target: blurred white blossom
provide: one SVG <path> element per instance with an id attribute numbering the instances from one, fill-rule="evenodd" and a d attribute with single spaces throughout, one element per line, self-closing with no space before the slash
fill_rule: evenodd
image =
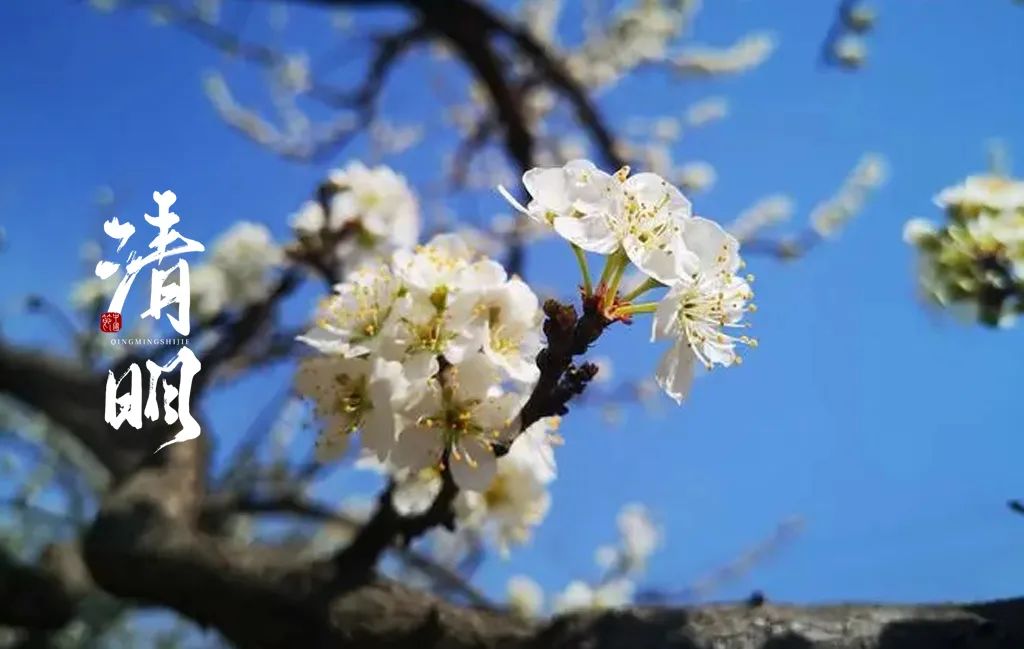
<path id="1" fill-rule="evenodd" d="M 538 583 L 528 577 L 521 575 L 516 575 L 509 579 L 507 585 L 507 596 L 509 607 L 518 615 L 525 618 L 537 617 L 542 612 L 544 603 L 544 592 Z"/>

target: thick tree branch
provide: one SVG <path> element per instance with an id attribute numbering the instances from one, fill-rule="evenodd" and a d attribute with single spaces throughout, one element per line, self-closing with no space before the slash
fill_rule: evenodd
<path id="1" fill-rule="evenodd" d="M 73 583 L 67 583 L 58 572 L 43 566 L 34 566 L 21 563 L 0 546 L 0 625 L 36 629 L 59 629 L 71 620 L 80 594 Z"/>
<path id="2" fill-rule="evenodd" d="M 40 350 L 25 349 L 0 341 L 0 391 L 47 416 L 51 421 L 67 430 L 116 477 L 123 475 L 136 465 L 146 448 L 145 441 L 137 432 L 114 431 L 106 423 L 103 410 L 104 376 L 64 359 L 53 356 Z"/>

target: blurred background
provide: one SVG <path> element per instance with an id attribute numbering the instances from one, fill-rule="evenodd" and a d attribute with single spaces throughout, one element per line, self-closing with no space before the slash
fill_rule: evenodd
<path id="1" fill-rule="evenodd" d="M 682 185 L 698 213 L 728 225 L 747 214 L 748 270 L 756 276 L 754 332 L 760 342 L 739 367 L 698 376 L 691 398 L 681 408 L 649 386 L 661 348 L 647 343 L 646 322 L 613 328 L 590 355 L 603 367 L 599 380 L 563 421 L 550 511 L 529 542 L 503 556 L 484 540 L 437 532 L 417 545 L 494 601 L 503 601 L 510 576 L 527 575 L 552 599 L 572 581 L 601 582 L 596 549 L 617 542 L 616 516 L 627 504 L 642 503 L 660 539 L 635 587 L 639 601 L 694 602 L 747 597 L 753 590 L 784 601 L 991 599 L 1019 594 L 1024 578 L 1024 519 L 1006 506 L 1021 495 L 1021 329 L 986 327 L 925 303 L 919 293 L 915 250 L 901 234 L 910 217 L 942 218 L 933 196 L 972 173 L 1011 173 L 1024 145 L 1019 97 L 1024 96 L 1024 8 L 1008 0 L 875 0 L 864 4 L 792 0 L 708 0 L 665 4 L 677 21 L 605 66 L 585 46 L 616 20 L 645 2 L 494 2 L 489 6 L 512 21 L 524 21 L 575 72 L 634 171 L 653 169 Z M 174 190 L 181 233 L 209 245 L 240 220 L 264 225 L 282 247 L 291 237 L 290 218 L 332 170 L 355 160 L 391 166 L 418 194 L 423 236 L 447 228 L 472 228 L 500 259 L 513 214 L 494 186 L 518 188 L 521 171 L 496 128 L 474 140 L 494 111 L 459 53 L 424 38 L 401 53 L 385 77 L 371 118 L 317 99 L 331 88 L 360 88 L 382 37 L 404 29 L 412 10 L 387 6 L 335 8 L 316 3 L 44 1 L 0 5 L 1 227 L 0 324 L 4 341 L 105 368 L 117 351 L 95 342 L 93 265 L 114 252 L 100 226 L 114 215 L 142 227 L 155 191 Z M 345 459 L 296 482 L 316 432 L 308 409 L 290 392 L 297 351 L 223 374 L 193 406 L 207 417 L 212 482 L 240 481 L 239 462 L 265 469 L 309 498 L 357 516 L 370 507 L 383 479 Z M 0 541 L 9 555 L 28 562 L 54 541 L 76 537 L 95 515 L 106 482 L 45 417 L 5 398 L 0 445 Z M 218 641 L 163 612 L 144 612 L 106 600 L 66 646 L 204 646 Z M 538 136 L 534 165 L 603 155 L 564 102 L 516 90 L 541 116 L 528 121 Z M 572 299 L 578 271 L 560 241 L 530 238 L 520 271 L 539 294 Z M 233 534 L 276 541 L 305 539 L 321 550 L 345 542 L 344 531 L 270 516 L 242 518 Z M 275 332 L 299 330 L 326 289 L 309 280 L 279 303 Z"/>

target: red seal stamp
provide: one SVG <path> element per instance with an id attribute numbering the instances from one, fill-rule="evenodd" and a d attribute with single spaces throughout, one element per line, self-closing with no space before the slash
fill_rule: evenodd
<path id="1" fill-rule="evenodd" d="M 120 331 L 122 326 L 122 317 L 120 313 L 116 312 L 105 312 L 100 315 L 100 331 L 106 333 L 116 333 Z"/>

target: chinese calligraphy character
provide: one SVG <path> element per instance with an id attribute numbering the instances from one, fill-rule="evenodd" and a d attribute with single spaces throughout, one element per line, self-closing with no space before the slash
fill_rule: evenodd
<path id="1" fill-rule="evenodd" d="M 173 257 L 206 250 L 203 245 L 180 234 L 173 226 L 180 222 L 179 216 L 170 210 L 177 198 L 172 191 L 154 192 L 153 197 L 159 208 L 157 216 L 145 215 L 146 222 L 157 228 L 157 234 L 147 245 L 153 251 L 141 258 L 133 249 L 128 255 L 124 276 L 116 289 L 107 312 L 100 317 L 101 331 L 115 333 L 121 329 L 124 302 L 138 274 L 143 268 L 152 265 L 151 274 L 149 307 L 140 317 L 160 320 L 162 309 L 177 304 L 177 315 L 167 314 L 171 326 L 183 337 L 189 334 L 190 289 L 188 261 L 181 259 L 166 269 L 158 268 L 166 257 Z M 180 423 L 182 428 L 168 441 L 160 445 L 157 451 L 171 444 L 196 439 L 200 434 L 200 426 L 190 412 L 191 383 L 201 368 L 201 362 L 187 346 L 182 346 L 173 359 L 163 365 L 147 360 L 149 393 L 143 409 L 142 372 L 138 363 L 133 363 L 119 379 L 109 370 L 105 391 L 104 420 L 116 430 L 126 422 L 135 429 L 141 429 L 144 416 L 153 422 L 160 419 L 159 386 L 163 391 L 163 422 L 169 425 Z M 104 223 L 104 232 L 110 237 L 119 241 L 117 251 L 121 251 L 136 231 L 133 224 L 113 218 Z M 94 274 L 106 280 L 121 268 L 121 264 L 104 260 L 97 263 Z M 160 377 L 179 368 L 177 388 Z M 121 384 L 128 378 L 127 391 L 120 394 Z"/>
<path id="2" fill-rule="evenodd" d="M 159 208 L 157 217 L 145 214 L 145 220 L 158 229 L 158 233 L 147 245 L 154 251 L 141 258 L 134 250 L 129 254 L 124 276 L 117 287 L 107 311 L 121 313 L 128 294 L 139 272 L 145 267 L 153 263 L 160 264 L 165 257 L 205 251 L 205 247 L 201 243 L 185 237 L 171 227 L 180 222 L 180 216 L 169 210 L 176 200 L 176 195 L 170 191 L 154 192 L 153 197 Z M 180 335 L 186 336 L 190 333 L 189 314 L 189 303 L 190 287 L 187 261 L 183 259 L 166 271 L 152 269 L 152 283 L 149 309 L 142 314 L 143 318 L 150 317 L 158 319 L 163 308 L 175 303 L 179 306 L 177 318 L 168 314 L 169 322 Z M 104 223 L 104 231 L 109 237 L 119 240 L 118 251 L 122 249 L 135 232 L 135 227 L 130 223 L 120 223 L 116 217 Z M 111 276 L 121 267 L 118 263 L 102 260 L 97 263 L 95 274 L 103 280 Z M 178 270 L 178 282 L 167 283 L 168 277 L 174 270 Z"/>

